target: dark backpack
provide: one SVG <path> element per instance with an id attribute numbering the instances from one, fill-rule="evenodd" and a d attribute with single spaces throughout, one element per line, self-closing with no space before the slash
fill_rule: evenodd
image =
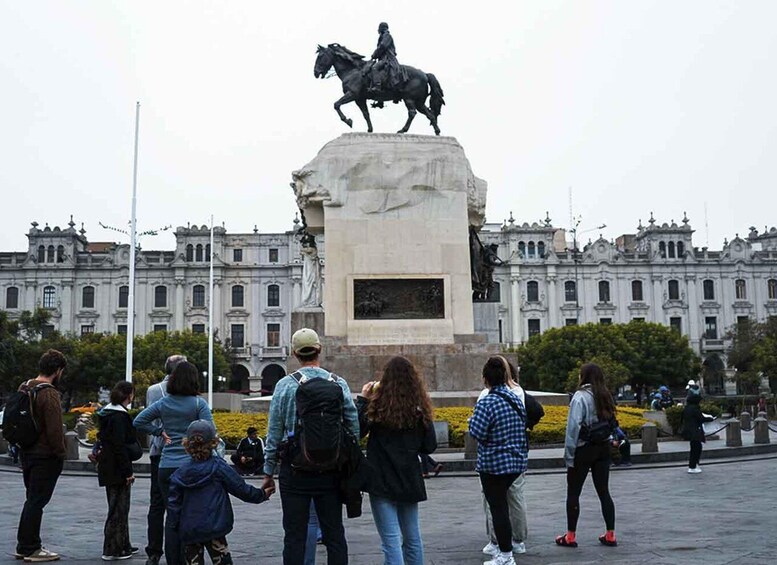
<path id="1" fill-rule="evenodd" d="M 330 373 L 328 378 L 308 378 L 296 372 L 291 375 L 299 384 L 295 397 L 297 420 L 296 418 L 295 434 L 298 451 L 292 460 L 292 466 L 297 469 L 310 472 L 328 472 L 339 468 L 343 451 L 344 428 L 343 421 L 343 390 L 338 383 L 338 378 Z"/>
<path id="2" fill-rule="evenodd" d="M 40 433 L 40 429 L 34 415 L 35 403 L 38 392 L 45 388 L 54 386 L 45 382 L 31 388 L 26 383 L 20 390 L 10 395 L 5 408 L 2 427 L 3 436 L 9 443 L 24 449 L 32 447 L 38 440 Z"/>

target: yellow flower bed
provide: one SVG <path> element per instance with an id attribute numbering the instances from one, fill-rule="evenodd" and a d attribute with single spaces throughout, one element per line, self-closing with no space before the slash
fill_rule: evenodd
<path id="1" fill-rule="evenodd" d="M 219 435 L 226 443 L 229 448 L 236 448 L 241 439 L 245 437 L 247 428 L 252 426 L 257 428 L 259 437 L 266 438 L 268 418 L 267 413 L 227 413 L 215 412 L 213 416 L 215 426 Z"/>

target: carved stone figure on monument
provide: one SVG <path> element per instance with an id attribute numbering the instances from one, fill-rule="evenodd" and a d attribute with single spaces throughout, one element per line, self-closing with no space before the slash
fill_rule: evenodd
<path id="1" fill-rule="evenodd" d="M 314 238 L 307 233 L 307 241 L 303 235 L 303 245 L 301 249 L 302 262 L 303 266 L 302 280 L 301 308 L 318 308 L 321 304 L 321 295 L 320 291 L 321 281 L 320 266 L 318 254 Z M 313 246 L 309 245 L 311 237 L 313 240 Z"/>

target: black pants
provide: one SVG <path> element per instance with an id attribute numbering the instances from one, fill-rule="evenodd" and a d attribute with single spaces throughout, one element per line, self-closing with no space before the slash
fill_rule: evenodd
<path id="1" fill-rule="evenodd" d="M 262 469 L 263 463 L 258 460 L 253 460 L 245 464 L 241 463 L 239 454 L 235 453 L 230 456 L 230 458 L 237 472 L 244 475 L 249 474 L 254 474 L 259 473 Z"/>
<path id="2" fill-rule="evenodd" d="M 342 520 L 342 502 L 338 493 L 339 476 L 333 473 L 321 474 L 294 473 L 288 465 L 282 465 L 279 480 L 283 519 L 284 536 L 283 565 L 303 565 L 304 559 L 310 508 L 312 499 L 322 533 L 322 540 L 327 549 L 327 565 L 348 565 L 348 555 Z"/>
<path id="3" fill-rule="evenodd" d="M 151 468 L 151 474 L 150 499 L 147 520 L 147 534 L 148 544 L 145 550 L 148 557 L 161 557 L 163 553 L 165 502 L 159 483 L 159 464 L 161 457 L 160 455 L 150 456 Z"/>
<path id="4" fill-rule="evenodd" d="M 695 441 L 691 440 L 690 443 L 689 468 L 693 469 L 697 467 L 699 463 L 702 451 L 702 441 Z"/>
<path id="5" fill-rule="evenodd" d="M 631 462 L 631 448 L 629 439 L 624 439 L 621 443 L 618 449 L 620 454 L 622 464 L 629 463 Z"/>
<path id="6" fill-rule="evenodd" d="M 169 523 L 168 515 L 165 520 L 164 535 L 164 553 L 167 565 L 181 565 L 183 562 L 183 550 L 178 533 Z M 170 483 L 170 478 L 177 468 L 160 468 L 158 474 L 160 492 L 161 492 L 166 510 L 168 504 L 168 500 Z"/>
<path id="7" fill-rule="evenodd" d="M 221 537 L 203 543 L 189 544 L 185 545 L 184 550 L 186 565 L 205 565 L 204 556 L 206 549 L 213 565 L 233 565 L 233 561 L 230 554 L 228 545 L 225 537 Z"/>
<path id="8" fill-rule="evenodd" d="M 579 498 L 585 481 L 590 470 L 593 477 L 594 486 L 600 501 L 601 507 L 607 530 L 615 530 L 615 507 L 609 492 L 608 485 L 611 459 L 610 458 L 610 442 L 600 444 L 591 444 L 576 448 L 574 467 L 567 469 L 567 495 L 566 506 L 568 531 L 576 531 L 580 511 Z"/>
<path id="9" fill-rule="evenodd" d="M 23 477 L 26 492 L 26 498 L 20 519 L 17 535 L 17 553 L 27 556 L 41 548 L 41 542 L 40 533 L 43 510 L 50 500 L 63 467 L 63 461 L 56 457 L 31 457 L 21 453 Z"/>
<path id="10" fill-rule="evenodd" d="M 515 473 L 496 475 L 480 472 L 480 478 L 484 495 L 488 503 L 492 518 L 495 533 L 500 551 L 504 553 L 512 551 L 512 529 L 510 521 L 508 500 L 507 495 L 509 488 L 519 475 Z"/>
<path id="11" fill-rule="evenodd" d="M 104 528 L 103 556 L 118 556 L 131 554 L 131 546 L 129 534 L 129 515 L 131 495 L 131 486 L 126 484 L 105 486 L 108 505 L 108 511 Z"/>

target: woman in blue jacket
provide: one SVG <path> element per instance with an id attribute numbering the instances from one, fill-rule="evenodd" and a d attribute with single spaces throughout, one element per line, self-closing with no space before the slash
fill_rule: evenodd
<path id="1" fill-rule="evenodd" d="M 142 411 L 135 419 L 134 424 L 138 431 L 165 438 L 159 468 L 159 483 L 166 506 L 168 502 L 171 477 L 175 471 L 189 461 L 190 457 L 185 451 L 182 441 L 186 436 L 187 427 L 194 421 L 199 420 L 213 421 L 209 406 L 199 395 L 199 372 L 194 364 L 187 362 L 180 362 L 170 376 L 167 387 L 167 395 Z M 168 518 L 165 525 L 165 557 L 168 565 L 180 565 L 182 561 L 182 548 L 176 531 L 172 529 Z M 156 425 L 154 420 L 160 420 L 162 425 Z"/>

